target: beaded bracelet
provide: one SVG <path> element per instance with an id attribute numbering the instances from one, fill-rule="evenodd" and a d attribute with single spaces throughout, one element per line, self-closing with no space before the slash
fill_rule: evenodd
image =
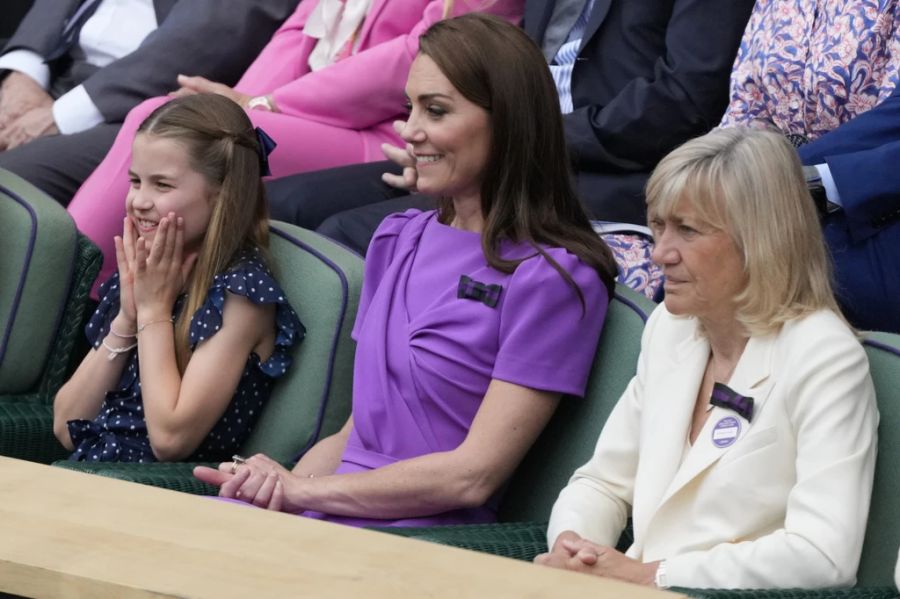
<path id="1" fill-rule="evenodd" d="M 136 333 L 130 334 L 118 334 L 110 325 L 109 333 L 118 338 L 123 339 L 131 339 L 136 338 L 137 334 Z"/>

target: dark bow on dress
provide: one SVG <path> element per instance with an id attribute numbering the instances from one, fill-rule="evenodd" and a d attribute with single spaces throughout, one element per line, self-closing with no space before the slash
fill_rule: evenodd
<path id="1" fill-rule="evenodd" d="M 496 307 L 502 291 L 502 286 L 497 284 L 487 284 L 476 281 L 465 275 L 461 275 L 458 287 L 458 298 L 470 299 L 481 302 L 492 308 Z"/>
<path id="2" fill-rule="evenodd" d="M 271 171 L 269 165 L 268 158 L 271 152 L 277 147 L 277 143 L 260 127 L 256 127 L 255 130 L 259 145 L 260 170 L 262 176 L 271 176 Z"/>
<path id="3" fill-rule="evenodd" d="M 743 396 L 721 383 L 715 383 L 709 403 L 715 406 L 733 410 L 749 422 L 752 418 L 754 401 L 752 397 Z"/>

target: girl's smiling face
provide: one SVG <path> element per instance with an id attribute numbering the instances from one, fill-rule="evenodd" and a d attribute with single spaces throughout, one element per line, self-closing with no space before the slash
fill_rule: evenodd
<path id="1" fill-rule="evenodd" d="M 140 132 L 134 139 L 131 166 L 129 170 L 130 187 L 126 200 L 126 210 L 138 234 L 151 244 L 161 220 L 171 212 L 184 219 L 184 243 L 186 251 L 194 251 L 199 247 L 205 235 L 211 215 L 211 203 L 217 191 L 211 186 L 203 175 L 192 168 L 187 151 L 184 145 L 174 140 Z"/>

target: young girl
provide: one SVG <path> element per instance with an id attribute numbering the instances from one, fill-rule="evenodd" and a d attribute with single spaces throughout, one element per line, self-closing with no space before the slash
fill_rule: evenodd
<path id="1" fill-rule="evenodd" d="M 266 199 L 261 179 L 266 151 L 243 110 L 225 97 L 202 94 L 175 100 L 160 107 L 141 124 L 134 142 L 123 235 L 115 239 L 118 270 L 101 288 L 101 301 L 85 332 L 94 347 L 54 399 L 54 431 L 63 446 L 75 451 L 69 459 L 97 461 L 214 460 L 228 457 L 244 442 L 270 393 L 274 379 L 284 374 L 291 361 L 289 348 L 304 335 L 304 329 L 266 265 L 268 239 Z"/>

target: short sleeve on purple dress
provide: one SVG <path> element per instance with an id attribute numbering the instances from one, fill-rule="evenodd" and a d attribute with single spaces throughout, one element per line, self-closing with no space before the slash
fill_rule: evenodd
<path id="1" fill-rule="evenodd" d="M 189 460 L 194 461 L 226 461 L 240 446 L 249 434 L 271 392 L 274 381 L 285 373 L 291 362 L 290 348 L 304 337 L 305 330 L 281 289 L 256 251 L 247 251 L 239 257 L 234 267 L 215 276 L 205 301 L 193 316 L 190 328 L 190 345 L 192 349 L 214 335 L 221 328 L 226 292 L 246 297 L 255 304 L 275 304 L 276 342 L 272 355 L 263 362 L 254 352 L 249 355 L 234 396 L 223 414 Z M 75 448 L 69 460 L 81 461 L 155 462 L 149 441 L 143 411 L 137 350 L 118 358 L 129 360 L 116 389 L 107 393 L 95 420 L 70 420 L 67 426 Z M 87 338 L 94 348 L 99 348 L 119 310 L 119 274 L 114 274 L 100 289 L 101 302 L 86 327 Z M 175 314 L 180 310 L 183 297 L 175 305 Z"/>
<path id="2" fill-rule="evenodd" d="M 489 267 L 481 249 L 480 235 L 441 224 L 433 211 L 422 213 L 414 210 L 387 218 L 376 233 L 368 251 L 361 302 L 353 334 L 358 342 L 354 372 L 353 429 L 337 473 L 350 473 L 378 468 L 403 459 L 454 449 L 464 440 L 490 383 L 494 378 L 537 389 L 575 395 L 583 394 L 609 299 L 597 272 L 563 249 L 547 247 L 544 252 L 575 280 L 582 297 L 534 247 L 506 243 L 500 248 L 504 258 L 525 259 L 511 275 Z M 304 512 L 308 516 L 359 526 L 411 526 L 487 522 L 494 521 L 499 494 L 484 506 L 417 518 L 390 520 L 339 517 L 317 512 Z"/>

